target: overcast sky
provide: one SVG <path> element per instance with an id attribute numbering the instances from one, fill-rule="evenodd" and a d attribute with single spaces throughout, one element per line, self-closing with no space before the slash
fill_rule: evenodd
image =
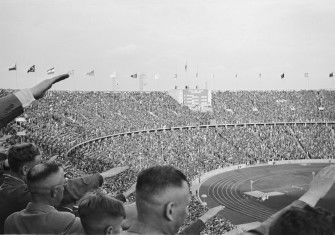
<path id="1" fill-rule="evenodd" d="M 334 0 L 159 0 L 6 0 L 0 0 L 0 87 L 5 88 L 28 87 L 47 77 L 46 70 L 55 66 L 56 74 L 75 69 L 74 77 L 58 85 L 54 89 L 77 90 L 138 90 L 138 80 L 129 78 L 132 73 L 143 73 L 147 75 L 145 90 L 170 90 L 176 85 L 180 86 L 197 84 L 203 88 L 207 80 L 210 89 L 231 90 L 309 89 L 335 89 L 335 78 L 329 78 L 329 72 L 335 72 L 335 25 L 335 5 Z M 113 88 L 113 82 L 109 75 L 117 72 L 118 85 Z M 18 69 L 17 73 L 8 71 L 8 67 L 16 62 Z M 36 65 L 36 72 L 27 74 L 27 69 L 32 65 Z M 84 76 L 90 69 L 95 69 L 95 77 Z M 155 73 L 159 75 L 158 81 L 153 79 Z M 280 79 L 280 73 L 285 73 L 285 79 Z M 309 72 L 309 78 L 304 77 L 305 72 Z M 183 69 L 187 61 L 187 72 Z M 176 72 L 179 78 L 173 78 Z M 200 76 L 195 78 L 196 71 Z"/>

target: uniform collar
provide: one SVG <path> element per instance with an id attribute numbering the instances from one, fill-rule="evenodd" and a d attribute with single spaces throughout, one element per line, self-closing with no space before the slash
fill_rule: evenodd
<path id="1" fill-rule="evenodd" d="M 141 222 L 137 221 L 126 231 L 133 233 L 143 234 L 150 235 L 162 235 L 165 234 L 161 232 L 156 229 Z"/>
<path id="2" fill-rule="evenodd" d="M 39 203 L 29 202 L 26 208 L 27 211 L 31 212 L 35 211 L 39 211 L 47 213 L 57 211 L 53 206 L 45 204 Z"/>
<path id="3" fill-rule="evenodd" d="M 24 180 L 18 177 L 13 175 L 10 173 L 6 173 L 2 175 L 6 178 L 4 179 L 7 179 L 9 181 L 16 181 L 21 183 L 26 184 Z"/>

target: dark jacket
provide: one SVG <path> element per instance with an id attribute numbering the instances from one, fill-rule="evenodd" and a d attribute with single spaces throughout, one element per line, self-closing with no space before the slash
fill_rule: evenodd
<path id="1" fill-rule="evenodd" d="M 71 234 L 84 234 L 84 232 L 79 218 L 68 212 L 59 212 L 52 206 L 44 204 L 34 203 L 30 202 L 25 209 L 18 212 L 13 213 L 6 219 L 5 224 L 5 228 L 4 230 L 6 234 Z"/>
<path id="2" fill-rule="evenodd" d="M 24 181 L 9 174 L 5 174 L 4 181 L 0 188 L 0 233 L 3 233 L 4 229 L 4 223 L 6 219 L 9 215 L 13 213 L 24 209 L 31 200 L 31 196 L 26 183 Z M 66 186 L 65 184 L 64 196 L 62 204 L 68 204 L 77 200 L 81 198 L 85 193 L 102 185 L 103 179 L 100 174 L 94 174 L 74 179 L 68 180 Z"/>
<path id="3" fill-rule="evenodd" d="M 0 128 L 5 127 L 7 124 L 8 123 L 18 116 L 22 114 L 24 110 L 20 101 L 14 94 L 11 94 L 0 98 Z"/>
<path id="4" fill-rule="evenodd" d="M 160 233 L 156 231 L 157 232 L 153 232 L 151 228 L 150 228 L 146 225 L 142 223 L 137 221 L 125 232 L 125 235 L 147 234 L 155 235 L 159 235 Z M 186 235 L 198 235 L 205 227 L 205 225 L 203 221 L 199 219 L 198 219 L 186 228 L 179 233 L 177 234 Z M 161 235 L 163 235 L 162 232 Z"/>

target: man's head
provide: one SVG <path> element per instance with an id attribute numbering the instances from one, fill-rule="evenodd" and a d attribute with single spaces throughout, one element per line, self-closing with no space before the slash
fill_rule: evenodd
<path id="1" fill-rule="evenodd" d="M 97 191 L 98 192 L 91 192 L 87 194 L 80 200 L 78 210 L 81 221 L 86 234 L 120 234 L 122 231 L 121 227 L 122 221 L 126 218 L 125 210 L 121 201 L 115 199 L 107 195 Z"/>
<path id="2" fill-rule="evenodd" d="M 137 178 L 136 191 L 136 204 L 138 212 L 138 220 L 144 223 L 150 223 L 151 226 L 161 230 L 165 233 L 171 234 L 175 234 L 183 223 L 188 213 L 188 205 L 190 201 L 189 185 L 186 176 L 180 171 L 171 166 L 155 166 L 142 171 Z"/>
<path id="3" fill-rule="evenodd" d="M 293 208 L 281 215 L 278 219 L 270 228 L 269 235 L 277 235 L 281 234 L 290 235 L 310 235 L 319 234 L 330 235 L 334 234 L 335 228 L 335 217 L 330 213 L 320 208 L 313 208 L 309 206 L 304 207 L 306 208 Z"/>
<path id="4" fill-rule="evenodd" d="M 27 183 L 30 193 L 31 191 L 32 197 L 34 202 L 47 203 L 54 206 L 58 206 L 63 198 L 64 187 L 65 183 L 64 172 L 63 168 L 59 165 L 55 163 L 44 163 L 33 166 L 28 172 L 27 177 Z"/>
<path id="5" fill-rule="evenodd" d="M 11 170 L 12 171 L 17 174 L 22 178 L 24 179 L 26 176 L 30 168 L 41 162 L 41 155 L 39 150 L 34 144 L 30 143 L 26 143 L 22 144 L 18 144 L 11 147 L 8 152 L 8 160 L 9 166 Z"/>

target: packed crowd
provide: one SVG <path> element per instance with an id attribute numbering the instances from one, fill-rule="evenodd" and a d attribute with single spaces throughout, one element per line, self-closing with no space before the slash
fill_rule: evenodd
<path id="1" fill-rule="evenodd" d="M 230 92 L 232 91 L 218 92 L 214 93 L 212 97 L 212 102 L 215 118 L 218 123 L 251 123 L 277 122 L 320 121 L 327 121 L 334 120 L 335 114 L 334 110 L 335 104 L 334 95 L 334 91 L 322 90 L 318 91 L 311 90 L 307 91 L 246 91 Z"/>
<path id="2" fill-rule="evenodd" d="M 316 125 L 310 126 L 285 125 L 279 126 L 262 126 L 227 128 L 200 128 L 158 132 L 151 132 L 125 136 L 120 136 L 87 142 L 68 155 L 64 154 L 73 146 L 88 140 L 114 133 L 164 127 L 208 124 L 212 119 L 219 123 L 243 123 L 313 121 L 330 121 L 335 119 L 333 108 L 335 107 L 334 92 L 327 91 L 271 92 L 217 92 L 213 94 L 213 113 L 194 112 L 182 106 L 165 93 L 161 92 L 140 93 L 136 92 L 83 92 L 51 91 L 41 100 L 25 110 L 24 118 L 28 121 L 20 124 L 14 122 L 1 129 L 1 135 L 12 135 L 3 146 L 9 146 L 19 142 L 35 142 L 44 152 L 44 157 L 48 158 L 55 154 L 59 155 L 58 161 L 62 163 L 66 172 L 66 177 L 73 178 L 83 174 L 102 172 L 114 167 L 128 165 L 129 169 L 114 177 L 112 182 L 107 180 L 103 186 L 106 191 L 116 195 L 123 192 L 136 182 L 136 177 L 141 170 L 158 165 L 171 165 L 183 171 L 190 180 L 194 179 L 204 172 L 234 164 L 251 164 L 283 159 L 320 158 L 334 158 L 335 135 L 333 126 Z M 216 234 L 231 230 L 234 226 L 224 219 L 217 217 L 207 224 L 204 234 Z M 190 204 L 190 214 L 182 228 L 188 225 L 208 209 L 193 198 Z M 0 90 L 0 98 L 12 91 Z M 26 135 L 19 137 L 15 133 L 26 130 Z M 133 202 L 134 194 L 127 199 Z"/>
<path id="3" fill-rule="evenodd" d="M 260 126 L 229 128 L 199 128 L 157 132 L 156 133 L 150 132 L 124 136 L 118 136 L 89 142 L 73 152 L 69 159 L 74 159 L 72 164 L 89 171 L 100 171 L 107 167 L 127 164 L 137 171 L 152 165 L 167 164 L 171 164 L 186 171 L 189 177 L 193 178 L 203 171 L 208 171 L 218 166 L 222 167 L 233 164 L 253 164 L 259 162 L 265 162 L 273 160 L 280 160 L 314 158 L 334 158 L 334 130 L 332 126 L 319 125 L 307 126 L 281 125 L 283 126 Z M 90 164 L 89 162 L 99 162 L 99 164 Z"/>

